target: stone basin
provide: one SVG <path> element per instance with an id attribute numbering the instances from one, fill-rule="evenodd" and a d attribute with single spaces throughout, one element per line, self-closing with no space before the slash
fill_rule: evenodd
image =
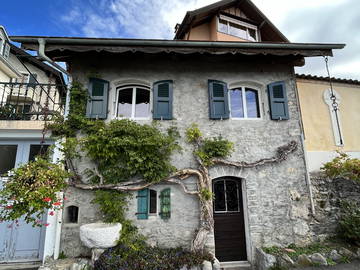
<path id="1" fill-rule="evenodd" d="M 120 223 L 92 223 L 88 224 L 80 225 L 80 237 L 81 241 L 86 247 L 91 248 L 104 249 L 116 246 L 118 240 L 120 236 L 120 233 L 122 226 Z"/>

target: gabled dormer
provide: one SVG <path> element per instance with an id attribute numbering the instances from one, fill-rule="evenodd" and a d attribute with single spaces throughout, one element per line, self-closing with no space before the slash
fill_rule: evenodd
<path id="1" fill-rule="evenodd" d="M 181 24 L 176 25 L 176 33 L 174 39 L 184 40 L 228 41 L 251 42 L 289 42 L 287 39 L 253 3 L 249 0 L 223 0 L 196 10 L 187 12 Z"/>

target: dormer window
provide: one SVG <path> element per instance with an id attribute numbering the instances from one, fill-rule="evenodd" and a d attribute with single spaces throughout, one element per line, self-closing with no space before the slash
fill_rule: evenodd
<path id="1" fill-rule="evenodd" d="M 226 34 L 238 37 L 245 40 L 252 41 L 259 41 L 259 36 L 257 26 L 238 20 L 222 15 L 221 14 L 218 20 L 218 31 Z"/>

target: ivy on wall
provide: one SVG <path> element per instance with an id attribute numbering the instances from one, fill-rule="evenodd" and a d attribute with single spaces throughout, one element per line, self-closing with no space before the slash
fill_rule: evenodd
<path id="1" fill-rule="evenodd" d="M 143 236 L 139 235 L 135 226 L 125 218 L 125 214 L 128 196 L 128 192 L 143 189 L 161 181 L 179 184 L 187 194 L 197 196 L 200 202 L 200 225 L 194 236 L 192 243 L 192 251 L 203 251 L 208 234 L 213 231 L 212 189 L 208 169 L 212 166 L 220 165 L 241 168 L 250 168 L 284 161 L 288 155 L 296 150 L 297 144 L 293 141 L 286 145 L 278 148 L 274 156 L 249 163 L 245 162 L 226 161 L 234 149 L 233 143 L 222 137 L 204 138 L 196 124 L 191 125 L 186 131 L 186 139 L 193 147 L 193 153 L 197 163 L 197 168 L 176 169 L 170 162 L 172 154 L 181 150 L 178 142 L 180 138 L 179 133 L 175 127 L 171 127 L 165 132 L 160 131 L 157 121 L 150 125 L 142 125 L 130 120 L 114 120 L 107 123 L 99 120 L 86 119 L 85 113 L 87 98 L 87 92 L 80 83 L 75 82 L 70 90 L 71 94 L 70 111 L 66 120 L 61 116 L 56 117 L 47 127 L 53 135 L 62 138 L 62 149 L 64 156 L 66 169 L 72 171 L 72 176 L 67 184 L 75 187 L 88 190 L 96 190 L 94 202 L 100 205 L 106 222 L 121 222 L 124 227 L 120 241 L 138 249 L 144 242 Z M 92 162 L 92 167 L 88 168 L 86 172 L 78 172 L 74 160 L 80 159 L 85 154 Z M 188 190 L 183 181 L 192 176 L 196 176 L 199 190 Z M 50 192 L 51 197 L 64 186 L 60 186 Z M 13 191 L 9 190 L 10 198 Z M 26 203 L 32 203 L 32 198 Z M 35 176 L 34 181 L 38 181 Z M 13 181 L 17 181 L 15 177 Z"/>

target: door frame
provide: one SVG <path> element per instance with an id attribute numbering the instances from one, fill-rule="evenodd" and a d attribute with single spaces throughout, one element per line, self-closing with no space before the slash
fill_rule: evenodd
<path id="1" fill-rule="evenodd" d="M 15 169 L 22 164 L 24 164 L 25 157 L 28 157 L 30 153 L 30 145 L 40 145 L 41 139 L 37 139 L 13 138 L 12 139 L 0 138 L 0 145 L 18 145 L 17 149 L 15 163 Z M 9 255 L 9 251 L 7 251 L 5 256 L 4 261 L 0 261 L 0 263 L 11 263 L 22 262 L 41 261 L 43 260 L 45 243 L 46 237 L 46 227 L 42 226 L 40 230 L 40 234 L 39 239 L 40 243 L 39 248 L 39 254 L 38 258 L 31 259 L 11 260 L 8 255 Z M 54 144 L 54 140 L 45 139 L 44 144 L 50 145 Z M 48 215 L 45 213 L 43 216 L 43 222 L 47 222 Z M 12 238 L 13 232 L 11 232 L 9 237 Z M 6 177 L 0 177 L 0 181 L 4 180 L 1 178 L 8 178 Z"/>
<path id="2" fill-rule="evenodd" d="M 249 219 L 247 194 L 246 189 L 246 180 L 243 178 L 232 176 L 228 176 L 224 175 L 226 176 L 222 176 L 211 179 L 212 183 L 211 187 L 213 187 L 214 181 L 219 180 L 222 178 L 225 178 L 234 179 L 240 182 L 241 191 L 242 195 L 243 217 L 244 221 L 245 239 L 246 252 L 247 256 L 247 261 L 243 261 L 219 262 L 222 264 L 228 264 L 232 266 L 235 266 L 242 265 L 245 263 L 252 261 L 252 244 L 250 236 Z M 214 238 L 215 236 L 215 231 L 214 233 Z"/>

